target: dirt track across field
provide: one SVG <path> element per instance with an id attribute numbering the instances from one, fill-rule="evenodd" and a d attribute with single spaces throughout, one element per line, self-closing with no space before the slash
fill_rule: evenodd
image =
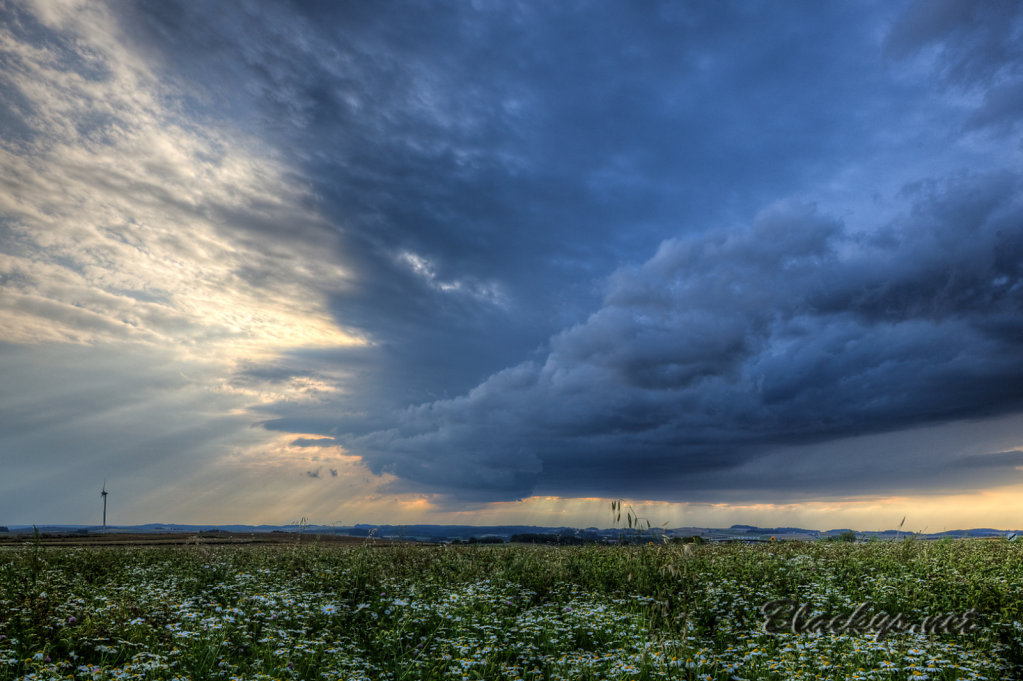
<path id="1" fill-rule="evenodd" d="M 247 545 L 265 544 L 278 545 L 296 544 L 351 545 L 366 544 L 376 546 L 396 545 L 403 542 L 341 535 L 281 532 L 237 533 L 217 531 L 193 533 L 137 533 L 101 532 L 85 534 L 40 533 L 38 541 L 41 546 L 156 546 Z M 0 547 L 34 545 L 37 539 L 31 534 L 14 534 L 0 535 Z"/>

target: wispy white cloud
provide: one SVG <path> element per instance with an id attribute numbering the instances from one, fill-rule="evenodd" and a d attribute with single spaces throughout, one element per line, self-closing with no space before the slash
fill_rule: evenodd
<path id="1" fill-rule="evenodd" d="M 472 278 L 443 279 L 438 276 L 435 265 L 425 257 L 409 251 L 403 251 L 396 256 L 398 261 L 427 283 L 431 288 L 446 293 L 463 295 L 484 302 L 499 306 L 504 306 L 508 305 L 508 298 L 498 281 L 489 281 Z"/>
<path id="2" fill-rule="evenodd" d="M 260 153 L 257 141 L 186 117 L 182 94 L 161 83 L 142 59 L 126 48 L 116 21 L 101 4 L 45 3 L 36 8 L 51 37 L 34 43 L 18 36 L 10 25 L 0 33 L 0 49 L 10 65 L 8 86 L 22 94 L 30 134 L 19 140 L 4 139 L 0 151 L 0 212 L 5 218 L 0 249 L 0 273 L 5 291 L 0 311 L 3 340 L 25 343 L 53 341 L 92 343 L 127 340 L 230 361 L 263 356 L 298 347 L 351 345 L 366 341 L 337 324 L 325 307 L 329 295 L 353 283 L 332 255 L 342 248 L 338 235 L 315 209 L 312 193 L 271 155 Z M 69 68 L 61 41 L 70 41 L 89 67 Z"/>

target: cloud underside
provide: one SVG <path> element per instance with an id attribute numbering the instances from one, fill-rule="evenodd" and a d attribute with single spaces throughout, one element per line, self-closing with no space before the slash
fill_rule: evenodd
<path id="1" fill-rule="evenodd" d="M 586 321 L 553 337 L 545 360 L 524 363 L 494 375 L 464 396 L 406 409 L 396 427 L 351 439 L 346 445 L 375 471 L 397 475 L 412 489 L 442 491 L 460 498 L 505 499 L 527 496 L 537 490 L 554 494 L 620 493 L 659 498 L 700 493 L 703 498 L 729 489 L 778 490 L 785 487 L 785 471 L 738 474 L 752 461 L 780 447 L 810 444 L 955 420 L 991 416 L 1019 410 L 1023 396 L 1023 239 L 1020 177 L 1008 174 L 966 175 L 946 182 L 917 186 L 907 215 L 868 233 L 854 233 L 806 204 L 782 203 L 764 210 L 749 229 L 668 241 L 642 267 L 621 270 L 611 278 L 604 306 Z M 892 469 L 870 452 L 861 452 L 862 482 L 826 474 L 827 458 L 822 455 L 818 493 L 884 486 L 870 475 L 871 466 Z M 1020 463 L 1013 457 L 982 467 L 977 483 L 990 483 Z M 962 468 L 950 472 L 944 483 L 964 482 Z M 937 458 L 923 463 L 943 471 L 951 462 Z"/>

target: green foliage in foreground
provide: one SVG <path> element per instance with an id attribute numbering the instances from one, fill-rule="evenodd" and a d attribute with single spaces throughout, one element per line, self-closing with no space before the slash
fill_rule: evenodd
<path id="1" fill-rule="evenodd" d="M 0 679 L 572 679 L 1023 679 L 1023 544 L 1000 541 L 861 543 L 830 542 L 759 545 L 586 546 L 330 547 L 45 548 L 40 546 L 0 551 Z M 929 615 L 980 611 L 979 627 L 970 634 L 766 633 L 759 607 L 778 597 L 791 598 L 826 616 L 848 615 L 860 604 L 916 623 Z"/>

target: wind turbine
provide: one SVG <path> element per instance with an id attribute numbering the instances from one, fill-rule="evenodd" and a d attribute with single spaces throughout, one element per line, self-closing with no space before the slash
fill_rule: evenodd
<path id="1" fill-rule="evenodd" d="M 103 529 L 106 530 L 106 515 L 107 497 L 108 493 L 105 489 L 105 479 L 102 487 L 101 495 L 103 502 Z"/>

